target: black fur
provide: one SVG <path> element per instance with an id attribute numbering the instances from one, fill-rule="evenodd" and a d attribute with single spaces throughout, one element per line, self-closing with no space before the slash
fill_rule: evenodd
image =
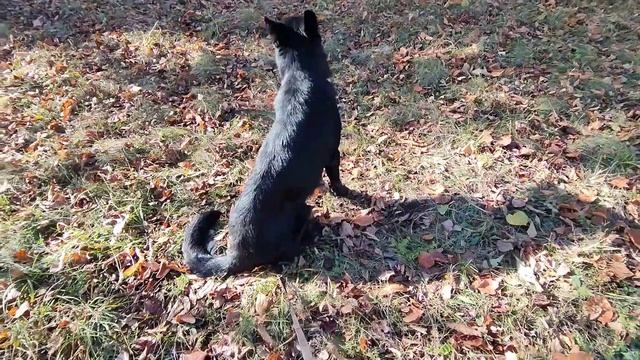
<path id="1" fill-rule="evenodd" d="M 338 195 L 346 195 L 350 192 L 341 182 L 339 176 L 340 155 L 338 149 L 340 140 L 341 126 L 334 87 L 329 81 L 330 73 L 326 55 L 322 46 L 316 15 L 311 11 L 305 11 L 304 16 L 290 18 L 281 23 L 265 17 L 265 23 L 276 47 L 276 61 L 280 76 L 281 83 L 275 102 L 276 118 L 259 151 L 255 165 L 246 182 L 244 189 L 231 210 L 229 221 L 229 240 L 227 254 L 223 256 L 215 256 L 211 254 L 212 243 L 209 239 L 208 233 L 216 224 L 221 214 L 214 210 L 198 215 L 186 229 L 183 250 L 185 261 L 193 273 L 202 276 L 227 275 L 252 269 L 256 266 L 291 259 L 301 252 L 303 233 L 311 214 L 311 209 L 306 203 L 306 199 L 320 183 L 323 168 L 329 177 L 331 190 Z"/>

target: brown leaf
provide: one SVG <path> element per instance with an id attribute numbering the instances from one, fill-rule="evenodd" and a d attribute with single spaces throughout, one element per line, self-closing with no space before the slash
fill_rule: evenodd
<path id="1" fill-rule="evenodd" d="M 65 100 L 64 100 L 61 106 L 61 110 L 60 111 L 62 112 L 63 118 L 64 121 L 68 121 L 71 115 L 77 104 L 77 100 L 70 98 Z"/>
<path id="2" fill-rule="evenodd" d="M 408 289 L 405 285 L 394 283 L 389 283 L 377 292 L 377 295 L 382 297 L 385 296 L 391 295 L 396 293 L 400 293 L 408 291 Z"/>
<path id="3" fill-rule="evenodd" d="M 414 323 L 418 322 L 421 318 L 423 314 L 422 310 L 413 306 L 411 306 L 410 310 L 404 318 L 403 317 L 404 322 L 409 323 Z"/>
<path id="4" fill-rule="evenodd" d="M 84 265 L 89 263 L 90 261 L 90 257 L 87 251 L 82 250 L 78 250 L 68 255 L 67 261 L 73 265 Z"/>
<path id="5" fill-rule="evenodd" d="M 586 203 L 590 203 L 594 202 L 597 198 L 597 191 L 593 190 L 583 190 L 579 193 L 578 198 L 579 201 Z"/>
<path id="6" fill-rule="evenodd" d="M 475 280 L 472 284 L 472 288 L 477 290 L 481 293 L 491 295 L 495 295 L 498 288 L 502 279 L 498 278 L 494 279 L 490 277 L 485 278 L 479 278 Z"/>
<path id="7" fill-rule="evenodd" d="M 259 293 L 256 298 L 255 306 L 256 314 L 261 317 L 264 317 L 267 313 L 273 304 L 273 302 L 274 302 L 272 298 L 266 296 L 265 294 Z"/>
<path id="8" fill-rule="evenodd" d="M 565 218 L 574 220 L 579 218 L 580 215 L 577 206 L 574 204 L 559 204 L 558 209 L 559 207 L 560 216 L 564 217 Z"/>
<path id="9" fill-rule="evenodd" d="M 423 269 L 428 269 L 434 266 L 436 262 L 443 263 L 448 263 L 448 258 L 440 252 L 436 251 L 437 252 L 421 252 L 418 257 L 418 263 Z"/>
<path id="10" fill-rule="evenodd" d="M 351 222 L 362 227 L 365 227 L 370 225 L 374 223 L 374 217 L 370 214 L 364 214 L 362 213 L 353 218 Z"/>
<path id="11" fill-rule="evenodd" d="M 447 327 L 465 335 L 481 337 L 482 335 L 480 331 L 478 331 L 476 327 L 473 328 L 464 324 L 458 323 L 447 323 Z"/>
<path id="12" fill-rule="evenodd" d="M 28 263 L 32 261 L 31 255 L 30 257 L 28 253 L 25 249 L 20 249 L 14 253 L 14 256 L 13 256 L 16 261 L 23 263 Z"/>
<path id="13" fill-rule="evenodd" d="M 200 350 L 198 350 L 188 353 L 183 353 L 181 356 L 181 360 L 205 360 L 209 358 L 209 357 L 208 353 Z"/>
<path id="14" fill-rule="evenodd" d="M 478 141 L 479 140 L 482 143 L 486 145 L 489 145 L 493 140 L 493 138 L 490 130 L 484 130 L 479 137 Z"/>
<path id="15" fill-rule="evenodd" d="M 612 321 L 615 315 L 614 309 L 609 302 L 604 296 L 595 295 L 586 301 L 583 309 L 584 313 L 588 315 L 590 320 L 597 320 L 604 325 Z"/>
<path id="16" fill-rule="evenodd" d="M 633 244 L 638 248 L 640 249 L 640 229 L 630 228 L 632 227 L 627 227 L 625 231 L 625 232 L 627 236 L 631 242 Z"/>
<path id="17" fill-rule="evenodd" d="M 365 337 L 361 335 L 359 339 L 359 348 L 363 353 L 367 351 L 368 347 L 368 341 Z"/>
<path id="18" fill-rule="evenodd" d="M 496 140 L 496 145 L 503 147 L 507 147 L 508 146 L 512 143 L 512 139 L 511 135 L 506 135 L 502 137 L 497 141 Z"/>
<path id="19" fill-rule="evenodd" d="M 616 188 L 625 189 L 629 187 L 629 179 L 624 177 L 620 177 L 622 176 L 618 177 L 617 177 L 609 181 L 609 184 L 614 187 Z"/>
<path id="20" fill-rule="evenodd" d="M 590 354 L 585 352 L 579 351 L 578 352 L 570 353 L 566 355 L 559 353 L 553 353 L 552 356 L 552 360 L 594 360 L 594 357 Z"/>
<path id="21" fill-rule="evenodd" d="M 266 360 L 283 360 L 284 358 L 282 354 L 278 352 L 270 352 L 267 357 Z"/>
<path id="22" fill-rule="evenodd" d="M 421 236 L 421 238 L 422 240 L 427 242 L 432 241 L 435 237 L 436 236 L 430 233 L 429 233 Z"/>
<path id="23" fill-rule="evenodd" d="M 618 280 L 623 280 L 631 277 L 634 275 L 623 262 L 613 262 L 609 265 L 609 269 Z"/>
<path id="24" fill-rule="evenodd" d="M 229 326 L 234 324 L 238 322 L 239 321 L 241 317 L 241 313 L 239 311 L 233 310 L 229 310 L 226 315 L 225 324 L 225 325 Z"/>
<path id="25" fill-rule="evenodd" d="M 195 317 L 190 313 L 188 312 L 183 314 L 179 314 L 175 317 L 175 321 L 180 324 L 184 324 L 186 323 L 190 324 L 194 324 L 196 321 Z"/>

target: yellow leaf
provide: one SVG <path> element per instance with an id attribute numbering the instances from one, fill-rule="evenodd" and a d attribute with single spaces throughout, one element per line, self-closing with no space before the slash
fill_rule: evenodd
<path id="1" fill-rule="evenodd" d="M 522 211 L 516 211 L 516 212 L 512 214 L 508 214 L 506 217 L 507 222 L 511 225 L 516 226 L 524 226 L 528 224 L 529 223 L 529 219 L 527 215 L 527 214 Z"/>
<path id="2" fill-rule="evenodd" d="M 131 266 L 124 270 L 123 273 L 124 278 L 126 278 L 130 277 L 134 275 L 139 271 L 142 266 L 143 262 L 143 259 L 139 259 L 138 261 Z"/>

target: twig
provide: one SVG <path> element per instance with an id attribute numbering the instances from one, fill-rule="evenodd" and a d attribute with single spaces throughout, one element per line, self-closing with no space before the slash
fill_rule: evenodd
<path id="1" fill-rule="evenodd" d="M 290 315 L 292 319 L 293 327 L 298 343 L 301 352 L 304 360 L 315 360 L 312 353 L 310 346 L 303 331 L 301 327 L 298 319 L 294 311 L 292 304 L 288 301 Z M 280 284 L 285 293 L 287 292 L 286 285 L 283 278 L 280 278 Z"/>

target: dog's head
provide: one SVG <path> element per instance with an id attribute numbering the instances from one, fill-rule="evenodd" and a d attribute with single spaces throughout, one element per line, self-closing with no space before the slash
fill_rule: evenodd
<path id="1" fill-rule="evenodd" d="M 307 9 L 302 16 L 295 16 L 287 18 L 282 22 L 274 21 L 267 17 L 264 18 L 266 27 L 274 42 L 275 46 L 281 49 L 300 49 L 317 45 L 321 39 L 319 34 L 317 17 L 313 11 Z"/>
<path id="2" fill-rule="evenodd" d="M 302 16 L 296 16 L 287 18 L 281 22 L 275 21 L 267 17 L 264 18 L 265 24 L 276 48 L 276 61 L 281 72 L 282 73 L 290 62 L 295 61 L 299 62 L 301 66 L 307 66 L 312 63 L 319 64 L 324 68 L 326 63 L 326 56 L 322 47 L 317 18 L 313 11 L 307 9 Z"/>

